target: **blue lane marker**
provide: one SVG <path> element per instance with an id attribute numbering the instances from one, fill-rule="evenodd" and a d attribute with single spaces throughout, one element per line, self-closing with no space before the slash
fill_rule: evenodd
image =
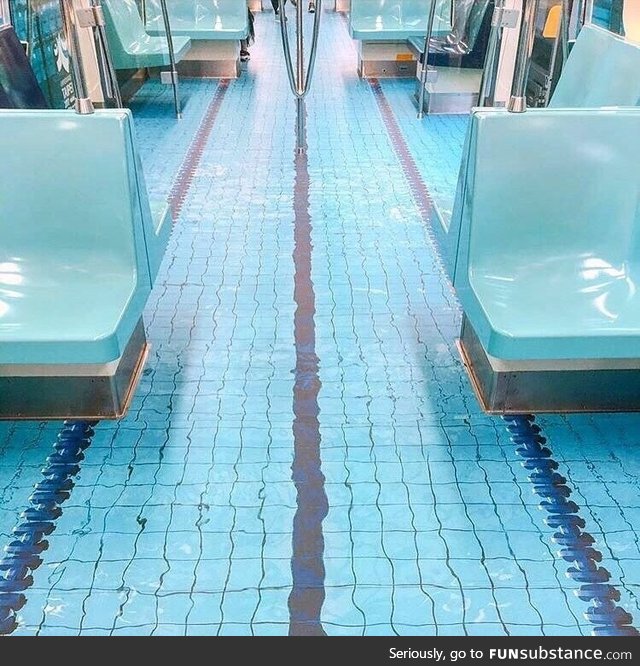
<path id="1" fill-rule="evenodd" d="M 570 499 L 571 491 L 565 478 L 557 472 L 559 465 L 552 457 L 552 451 L 545 446 L 546 440 L 532 415 L 504 416 L 511 439 L 517 446 L 516 452 L 523 458 L 522 464 L 529 473 L 529 478 L 537 495 L 542 498 L 540 506 L 547 514 L 544 522 L 555 531 L 553 541 L 561 546 L 559 556 L 570 564 L 566 574 L 581 585 L 575 593 L 582 601 L 591 602 L 584 615 L 593 626 L 592 633 L 597 636 L 635 636 L 640 635 L 634 626 L 632 616 L 615 603 L 620 600 L 620 592 L 610 581 L 611 575 L 607 569 L 598 565 L 603 559 L 602 553 L 594 547 L 595 539 L 584 530 L 586 522 L 579 514 L 579 506 Z"/>
<path id="2" fill-rule="evenodd" d="M 12 530 L 14 539 L 4 550 L 4 554 L 0 562 L 0 635 L 10 634 L 17 628 L 16 613 L 27 603 L 23 592 L 33 585 L 32 572 L 42 564 L 41 553 L 48 548 L 47 538 L 55 529 L 55 521 L 62 513 L 60 506 L 69 497 L 74 484 L 72 479 L 80 470 L 79 464 L 84 458 L 83 451 L 89 446 L 94 433 L 94 422 L 66 420 L 54 446 L 54 451 L 46 460 L 46 464 L 42 471 L 43 479 L 37 483 L 29 499 L 30 506 L 21 515 L 22 522 Z"/>

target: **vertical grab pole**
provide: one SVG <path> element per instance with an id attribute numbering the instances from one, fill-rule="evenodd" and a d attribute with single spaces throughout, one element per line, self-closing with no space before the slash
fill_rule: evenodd
<path id="1" fill-rule="evenodd" d="M 492 17 L 490 35 L 489 35 L 487 52 L 484 65 L 478 99 L 478 106 L 483 107 L 487 105 L 487 99 L 490 94 L 493 104 L 493 98 L 495 93 L 494 86 L 497 72 L 496 72 L 499 59 L 499 46 L 501 39 L 503 17 L 505 0 L 496 0 L 495 3 Z"/>
<path id="2" fill-rule="evenodd" d="M 538 8 L 539 0 L 523 0 L 523 10 L 521 22 L 519 40 L 511 96 L 507 107 L 509 112 L 521 113 L 526 111 L 526 86 L 531 60 L 535 34 L 535 22 L 536 12 Z"/>
<path id="3" fill-rule="evenodd" d="M 94 113 L 94 107 L 92 102 L 88 95 L 87 88 L 81 61 L 81 54 L 76 26 L 76 14 L 71 0 L 59 0 L 64 32 L 69 50 L 70 64 L 70 73 L 76 96 L 75 109 L 77 114 L 86 115 Z"/>
<path id="4" fill-rule="evenodd" d="M 168 47 L 170 63 L 174 102 L 176 118 L 181 119 L 182 117 L 181 106 L 178 87 L 178 76 L 176 68 L 175 55 L 168 10 L 166 0 L 160 0 L 161 8 Z"/>
<path id="5" fill-rule="evenodd" d="M 417 118 L 422 119 L 424 115 L 424 102 L 425 90 L 428 74 L 428 59 L 430 46 L 430 42 L 432 34 L 437 0 L 431 0 L 427 22 L 425 40 L 423 52 L 422 65 L 420 73 L 420 88 L 419 93 Z"/>
<path id="6" fill-rule="evenodd" d="M 288 35 L 286 20 L 286 13 L 284 3 L 280 2 L 280 27 L 285 64 L 290 86 L 296 100 L 296 150 L 297 154 L 303 154 L 305 150 L 305 98 L 310 88 L 316 60 L 319 29 L 322 6 L 321 0 L 317 0 L 313 28 L 309 61 L 305 72 L 303 25 L 303 12 L 301 0 L 299 0 L 296 9 L 296 65 L 294 69 Z"/>
<path id="7" fill-rule="evenodd" d="M 304 153 L 305 121 L 305 116 L 306 112 L 304 96 L 305 79 L 304 66 L 304 46 L 303 23 L 303 15 L 302 0 L 296 3 L 296 29 L 297 65 L 296 69 L 297 79 L 297 91 L 296 114 L 297 119 L 296 148 L 299 154 Z"/>

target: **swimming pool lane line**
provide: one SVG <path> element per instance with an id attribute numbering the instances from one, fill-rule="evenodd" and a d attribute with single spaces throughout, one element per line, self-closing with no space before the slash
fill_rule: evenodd
<path id="1" fill-rule="evenodd" d="M 611 574 L 603 567 L 597 567 L 603 558 L 602 553 L 593 547 L 595 539 L 583 529 L 587 524 L 579 514 L 579 508 L 574 501 L 568 501 L 571 491 L 565 478 L 556 472 L 559 465 L 552 457 L 551 451 L 544 445 L 546 441 L 532 415 L 504 416 L 512 441 L 517 445 L 517 454 L 524 458 L 523 464 L 530 473 L 529 478 L 535 491 L 542 499 L 540 506 L 548 513 L 545 523 L 555 530 L 553 541 L 564 547 L 557 553 L 558 557 L 568 563 L 567 576 L 581 584 L 575 592 L 579 598 L 589 604 L 584 616 L 591 624 L 595 635 L 611 636 L 618 635 L 638 635 L 632 616 L 615 603 L 621 599 L 620 591 L 610 582 Z M 391 107 L 378 80 L 370 79 L 369 84 L 376 100 L 391 142 L 400 162 L 415 203 L 424 221 L 438 262 L 440 258 L 432 233 L 431 221 L 437 213 L 428 189 L 419 171 Z"/>
<path id="2" fill-rule="evenodd" d="M 294 215 L 294 299 L 296 307 L 294 317 L 294 336 L 296 356 L 293 393 L 293 413 L 294 458 L 292 464 L 292 477 L 297 493 L 296 510 L 293 523 L 291 568 L 292 574 L 292 587 L 288 600 L 290 618 L 288 635 L 326 635 L 320 619 L 321 610 L 325 597 L 324 539 L 322 523 L 328 512 L 328 501 L 325 489 L 325 478 L 321 470 L 319 409 L 318 398 L 321 387 L 319 376 L 319 361 L 316 351 L 315 320 L 315 295 L 312 277 L 312 225 L 310 213 L 308 159 L 304 137 L 305 152 L 295 154 Z"/>
<path id="3" fill-rule="evenodd" d="M 42 470 L 43 479 L 38 482 L 29 498 L 29 507 L 20 515 L 21 521 L 12 531 L 14 539 L 5 548 L 0 563 L 0 635 L 9 635 L 18 627 L 16 614 L 27 602 L 25 591 L 33 585 L 32 572 L 42 564 L 43 560 L 40 556 L 49 546 L 47 538 L 56 528 L 56 520 L 62 513 L 61 505 L 68 499 L 74 485 L 73 478 L 80 470 L 79 464 L 84 458 L 84 450 L 90 445 L 96 422 L 84 421 L 65 421 L 54 445 L 54 452 L 47 457 L 45 466 Z"/>
<path id="4" fill-rule="evenodd" d="M 230 83 L 230 79 L 220 79 L 212 100 L 209 105 L 179 169 L 178 174 L 169 195 L 169 203 L 174 223 L 176 222 L 182 211 L 187 196 L 191 187 L 205 150 L 226 93 Z"/>
<path id="5" fill-rule="evenodd" d="M 572 493 L 565 478 L 557 472 L 559 465 L 553 458 L 534 416 L 528 415 L 503 416 L 517 453 L 523 460 L 522 464 L 529 473 L 529 478 L 537 495 L 541 498 L 540 507 L 546 512 L 545 523 L 556 531 L 551 539 L 561 547 L 557 555 L 570 565 L 567 570 L 567 576 L 581 585 L 576 591 L 578 597 L 589 604 L 584 616 L 593 626 L 592 633 L 597 636 L 636 636 L 640 634 L 633 625 L 633 616 L 615 603 L 620 601 L 620 591 L 610 582 L 611 573 L 599 564 L 603 559 L 602 553 L 594 545 L 596 540 L 585 530 L 586 522 L 580 515 L 580 507 L 570 498 Z"/>
<path id="6" fill-rule="evenodd" d="M 368 82 L 377 104 L 394 151 L 400 163 L 414 202 L 423 221 L 434 259 L 442 274 L 446 284 L 453 292 L 453 286 L 445 269 L 444 264 L 433 229 L 433 224 L 437 219 L 438 214 L 432 197 L 412 155 L 395 115 L 378 79 L 370 78 Z"/>

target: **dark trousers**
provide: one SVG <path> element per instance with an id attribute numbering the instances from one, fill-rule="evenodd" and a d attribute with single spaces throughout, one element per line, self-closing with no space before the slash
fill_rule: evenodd
<path id="1" fill-rule="evenodd" d="M 274 10 L 275 11 L 277 12 L 279 9 L 279 0 L 271 0 L 271 3 Z M 284 0 L 282 4 L 286 4 L 286 0 Z"/>

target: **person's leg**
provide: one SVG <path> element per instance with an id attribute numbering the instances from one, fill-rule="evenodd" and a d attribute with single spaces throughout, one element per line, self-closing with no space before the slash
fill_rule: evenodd
<path id="1" fill-rule="evenodd" d="M 315 13 L 316 9 L 316 7 L 315 0 L 310 0 L 309 3 L 308 7 L 308 11 L 311 13 Z"/>
<path id="2" fill-rule="evenodd" d="M 242 39 L 240 42 L 240 61 L 244 62 L 248 61 L 250 57 L 250 54 L 248 50 L 248 40 Z"/>
<path id="3" fill-rule="evenodd" d="M 276 17 L 279 17 L 279 0 L 271 0 L 272 6 L 273 6 Z M 286 0 L 283 0 L 282 5 L 283 3 L 283 7 L 286 3 Z"/>

